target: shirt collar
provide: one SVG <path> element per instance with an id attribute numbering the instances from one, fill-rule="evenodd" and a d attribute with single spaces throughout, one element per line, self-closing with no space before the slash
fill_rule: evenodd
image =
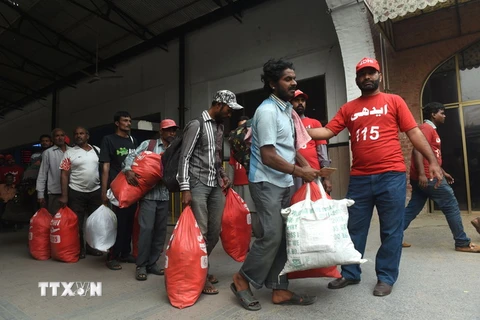
<path id="1" fill-rule="evenodd" d="M 293 107 L 290 102 L 283 101 L 283 100 L 279 98 L 275 95 L 273 93 L 269 95 L 271 96 L 270 97 L 277 105 L 282 111 L 286 111 L 284 110 L 288 108 L 293 108 Z"/>
<path id="2" fill-rule="evenodd" d="M 433 127 L 435 129 L 437 129 L 436 125 L 431 121 L 427 119 L 428 120 L 423 121 Z"/>

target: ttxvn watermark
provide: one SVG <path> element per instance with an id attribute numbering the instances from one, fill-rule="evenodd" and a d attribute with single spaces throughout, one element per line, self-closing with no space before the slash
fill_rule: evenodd
<path id="1" fill-rule="evenodd" d="M 102 282 L 39 282 L 38 287 L 40 288 L 40 292 L 41 296 L 47 296 L 49 291 L 52 297 L 59 296 L 102 296 Z"/>

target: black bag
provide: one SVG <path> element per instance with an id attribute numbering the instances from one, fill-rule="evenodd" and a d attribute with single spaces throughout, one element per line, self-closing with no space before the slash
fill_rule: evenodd
<path id="1" fill-rule="evenodd" d="M 99 172 L 100 186 L 102 183 L 102 177 L 103 167 L 103 163 L 99 162 L 98 163 L 98 172 Z M 98 151 L 96 146 L 92 145 L 90 145 L 96 154 L 99 160 L 100 158 L 100 156 L 99 151 Z"/>
<path id="2" fill-rule="evenodd" d="M 182 135 L 175 138 L 166 149 L 163 154 L 161 158 L 163 166 L 163 182 L 167 188 L 171 192 L 180 192 L 180 188 L 177 179 L 178 169 L 180 161 L 181 152 L 183 139 L 183 132 Z M 200 130 L 199 138 L 200 140 L 203 132 L 203 127 L 204 121 L 202 117 L 196 118 L 200 123 Z"/>

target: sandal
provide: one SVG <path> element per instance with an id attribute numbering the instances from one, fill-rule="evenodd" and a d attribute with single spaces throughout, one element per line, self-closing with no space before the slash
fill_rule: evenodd
<path id="1" fill-rule="evenodd" d="M 219 281 L 214 275 L 210 274 L 207 275 L 207 279 L 211 284 L 215 284 L 219 282 Z"/>
<path id="2" fill-rule="evenodd" d="M 140 281 L 144 281 L 147 280 L 147 272 L 146 267 L 138 266 L 136 268 L 135 276 L 136 280 Z"/>
<path id="3" fill-rule="evenodd" d="M 218 289 L 217 289 L 207 280 L 204 287 L 202 291 L 203 294 L 211 295 L 215 295 L 219 293 Z"/>
<path id="4" fill-rule="evenodd" d="M 122 268 L 122 267 L 118 261 L 114 259 L 112 260 L 108 260 L 106 263 L 106 265 L 109 269 L 114 270 L 121 270 Z"/>
<path id="5" fill-rule="evenodd" d="M 157 264 L 153 264 L 153 265 L 147 267 L 146 269 L 147 273 L 151 273 L 157 275 L 164 275 L 164 269 L 160 268 Z"/>
<path id="6" fill-rule="evenodd" d="M 305 294 L 299 295 L 293 293 L 292 297 L 288 300 L 276 303 L 273 304 L 282 305 L 300 305 L 304 306 L 305 305 L 309 305 L 313 304 L 316 300 L 316 296 L 310 296 Z"/>
<path id="7" fill-rule="evenodd" d="M 260 301 L 256 299 L 253 295 L 250 289 L 239 291 L 238 292 L 234 283 L 231 283 L 230 287 L 232 291 L 236 296 L 239 300 L 242 306 L 246 309 L 252 311 L 257 311 L 261 309 Z"/>

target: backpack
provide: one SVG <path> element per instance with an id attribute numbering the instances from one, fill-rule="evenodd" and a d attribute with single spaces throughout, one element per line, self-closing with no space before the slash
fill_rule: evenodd
<path id="1" fill-rule="evenodd" d="M 234 159 L 242 165 L 245 169 L 248 175 L 249 170 L 250 156 L 251 155 L 250 144 L 245 141 L 245 137 L 248 131 L 252 124 L 252 119 L 249 119 L 243 124 L 230 132 L 228 140 L 230 144 L 231 151 Z"/>
<path id="2" fill-rule="evenodd" d="M 161 159 L 163 166 L 163 182 L 167 188 L 171 192 L 180 192 L 180 188 L 177 179 L 178 169 L 180 161 L 181 152 L 183 139 L 183 132 L 182 135 L 175 138 L 166 149 L 162 155 Z M 203 127 L 204 121 L 202 117 L 196 118 L 200 123 L 200 132 L 198 141 L 200 139 L 203 132 Z"/>

